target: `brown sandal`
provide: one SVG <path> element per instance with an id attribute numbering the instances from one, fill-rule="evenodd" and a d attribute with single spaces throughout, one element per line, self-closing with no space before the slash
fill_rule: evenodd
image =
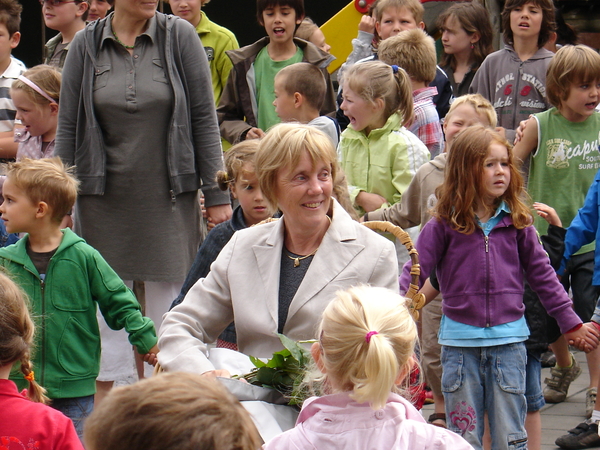
<path id="1" fill-rule="evenodd" d="M 445 413 L 434 413 L 429 416 L 428 421 L 431 424 L 438 427 L 443 428 L 447 428 L 446 421 L 446 417 Z M 442 421 L 443 423 L 438 422 L 438 421 Z"/>

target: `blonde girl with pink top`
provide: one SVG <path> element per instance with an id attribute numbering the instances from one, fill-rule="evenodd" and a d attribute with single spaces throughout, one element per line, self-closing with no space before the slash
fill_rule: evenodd
<path id="1" fill-rule="evenodd" d="M 295 427 L 267 442 L 264 449 L 323 449 L 372 448 L 405 450 L 418 448 L 423 450 L 432 449 L 472 450 L 471 446 L 459 436 L 447 430 L 428 424 L 408 400 L 399 395 L 400 387 L 407 379 L 415 363 L 413 357 L 417 336 L 416 324 L 405 305 L 405 299 L 385 288 L 358 286 L 337 293 L 335 298 L 326 308 L 318 331 L 319 341 L 313 344 L 311 350 L 323 388 L 329 395 L 309 398 L 304 403 Z"/>

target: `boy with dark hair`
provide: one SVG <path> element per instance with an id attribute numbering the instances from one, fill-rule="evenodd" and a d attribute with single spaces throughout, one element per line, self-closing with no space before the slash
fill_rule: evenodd
<path id="1" fill-rule="evenodd" d="M 14 158 L 19 144 L 14 141 L 14 129 L 16 110 L 9 93 L 11 85 L 26 69 L 25 65 L 19 60 L 10 55 L 12 50 L 18 46 L 21 37 L 20 28 L 22 5 L 15 0 L 0 0 L 0 122 L 0 158 Z"/>
<path id="2" fill-rule="evenodd" d="M 323 103 L 327 88 L 323 75 L 317 67 L 307 63 L 296 63 L 284 68 L 276 75 L 274 84 L 275 96 L 274 106 L 277 114 L 283 122 L 290 122 L 295 121 L 315 127 L 322 131 L 330 137 L 336 147 L 338 143 L 340 132 L 335 120 L 327 116 L 321 116 L 319 112 Z"/>
<path id="3" fill-rule="evenodd" d="M 14 245 L 0 249 L 0 265 L 6 269 L 31 300 L 32 313 L 41 320 L 40 331 L 36 337 L 36 353 L 33 359 L 36 377 L 45 388 L 54 408 L 59 410 L 72 419 L 79 436 L 83 434 L 83 420 L 92 412 L 100 361 L 100 336 L 96 314 L 98 307 L 112 329 L 127 329 L 130 341 L 148 362 L 155 363 L 157 337 L 152 320 L 142 316 L 140 305 L 133 294 L 97 251 L 69 229 L 60 229 L 61 220 L 72 208 L 76 200 L 79 182 L 58 158 L 33 160 L 25 158 L 19 162 L 9 164 L 3 187 L 4 202 L 0 206 L 0 211 L 8 232 L 28 233 Z M 27 387 L 27 380 L 19 376 L 13 380 L 21 390 Z"/>
<path id="4" fill-rule="evenodd" d="M 85 27 L 87 18 L 89 13 L 90 0 L 76 0 L 72 1 L 50 0 L 42 0 L 42 11 L 46 27 L 60 32 L 48 41 L 45 46 L 44 63 L 62 70 L 69 46 L 76 33 Z"/>
<path id="5" fill-rule="evenodd" d="M 231 59 L 233 66 L 217 110 L 218 118 L 222 137 L 233 144 L 245 139 L 261 138 L 272 125 L 280 122 L 273 106 L 274 97 L 274 78 L 279 70 L 294 63 L 305 61 L 318 67 L 325 78 L 327 86 L 327 94 L 320 114 L 326 114 L 335 111 L 334 93 L 327 67 L 332 59 L 331 55 L 323 51 L 311 43 L 294 38 L 295 31 L 304 18 L 304 0 L 257 0 L 257 16 L 259 24 L 265 28 L 268 36 L 246 47 L 225 52 Z"/>

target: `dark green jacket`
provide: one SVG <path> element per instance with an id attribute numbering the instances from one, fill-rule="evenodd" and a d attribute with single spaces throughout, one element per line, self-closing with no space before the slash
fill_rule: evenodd
<path id="1" fill-rule="evenodd" d="M 140 353 L 147 353 L 157 342 L 153 321 L 141 315 L 140 306 L 133 294 L 97 251 L 69 229 L 65 229 L 63 240 L 49 263 L 43 282 L 26 251 L 28 236 L 10 246 L 0 249 L 0 263 L 30 297 L 32 314 L 36 324 L 35 347 L 33 359 L 35 378 L 48 392 L 49 398 L 71 398 L 95 394 L 95 380 L 99 371 L 101 346 L 96 311 L 98 305 L 109 327 L 115 330 L 125 328 L 129 335 L 130 342 L 135 345 Z M 17 375 L 14 380 L 20 388 L 27 387 L 27 382 Z"/>

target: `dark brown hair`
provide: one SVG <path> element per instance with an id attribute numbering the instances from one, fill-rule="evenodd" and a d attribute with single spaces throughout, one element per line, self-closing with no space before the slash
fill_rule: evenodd
<path id="1" fill-rule="evenodd" d="M 479 36 L 479 40 L 473 44 L 472 55 L 475 69 L 479 68 L 485 57 L 494 51 L 492 46 L 493 32 L 489 14 L 486 8 L 480 4 L 475 2 L 468 2 L 466 3 L 455 3 L 439 15 L 437 21 L 438 26 L 443 33 L 446 22 L 449 18 L 454 18 L 469 36 L 476 34 Z M 441 66 L 450 66 L 456 70 L 456 60 L 453 54 L 447 54 L 444 52 L 441 59 Z"/>
<path id="2" fill-rule="evenodd" d="M 22 5 L 15 0 L 0 0 L 0 23 L 5 25 L 10 37 L 20 30 L 21 17 L 22 9 Z"/>
<path id="3" fill-rule="evenodd" d="M 510 15 L 513 10 L 526 4 L 531 3 L 542 10 L 542 21 L 537 44 L 539 48 L 543 47 L 551 37 L 551 33 L 555 30 L 555 17 L 554 6 L 552 0 L 507 0 L 502 13 L 502 25 L 504 42 L 509 45 L 514 45 L 513 33 L 510 24 Z"/>
<path id="4" fill-rule="evenodd" d="M 262 26 L 264 25 L 263 18 L 263 12 L 268 8 L 276 6 L 288 6 L 294 9 L 296 13 L 296 20 L 303 20 L 305 16 L 304 0 L 257 0 L 257 17 L 258 23 Z M 297 29 L 299 25 L 297 25 L 296 28 Z"/>

